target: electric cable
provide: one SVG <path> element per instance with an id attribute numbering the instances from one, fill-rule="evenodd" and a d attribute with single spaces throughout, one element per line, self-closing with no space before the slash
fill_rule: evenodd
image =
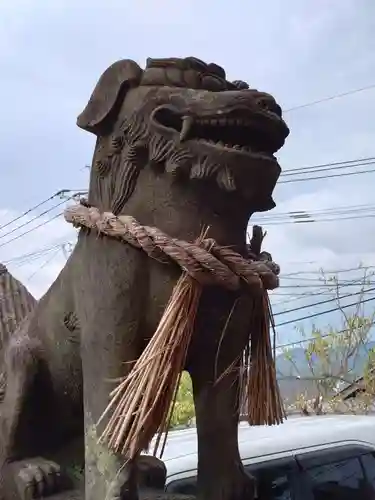
<path id="1" fill-rule="evenodd" d="M 0 243 L 0 248 L 1 248 L 7 245 L 12 242 L 13 242 L 37 229 L 46 225 L 55 220 L 63 215 L 63 212 L 60 213 L 51 218 L 46 221 L 44 221 L 40 224 L 9 240 L 1 244 Z"/>
<path id="2" fill-rule="evenodd" d="M 375 287 L 374 287 L 367 290 L 361 290 L 360 292 L 352 293 L 347 294 L 329 299 L 327 299 L 314 303 L 308 304 L 287 310 L 282 311 L 274 313 L 273 316 L 278 316 L 283 314 L 287 314 L 301 310 L 311 308 L 316 306 L 325 304 L 333 302 L 344 299 L 344 298 L 353 297 L 355 296 L 367 294 L 367 292 L 371 292 L 375 291 Z M 358 303 L 358 302 L 354 304 L 355 305 L 359 304 Z M 343 306 L 341 306 L 337 308 L 339 309 Z"/>
<path id="3" fill-rule="evenodd" d="M 276 328 L 282 326 L 300 321 L 320 316 L 326 314 L 344 309 L 350 307 L 358 305 L 358 301 L 354 303 L 348 304 L 330 309 L 317 313 L 315 313 L 301 317 L 292 320 L 288 320 L 278 324 L 274 324 Z M 365 299 L 361 300 L 361 304 L 367 303 L 375 300 L 375 297 Z"/>
<path id="4" fill-rule="evenodd" d="M 64 204 L 69 200 L 72 198 L 70 197 L 66 200 L 64 200 L 60 202 L 41 213 L 17 227 L 8 232 L 4 234 L 0 235 L 0 240 L 9 235 L 30 224 L 36 220 L 51 212 L 60 206 Z"/>
<path id="5" fill-rule="evenodd" d="M 45 267 L 56 257 L 60 250 L 61 249 L 57 249 L 54 253 L 45 260 L 43 264 L 36 269 L 27 279 L 28 283 L 32 278 Z"/>
<path id="6" fill-rule="evenodd" d="M 24 212 L 15 218 L 5 224 L 0 226 L 0 230 L 1 230 L 19 220 L 38 208 L 56 197 L 61 196 L 68 193 L 69 192 L 71 192 L 71 190 L 63 189 L 58 191 L 51 196 L 34 206 Z"/>
<path id="7" fill-rule="evenodd" d="M 340 173 L 336 174 L 332 174 L 324 176 L 319 176 L 297 179 L 289 179 L 285 180 L 281 179 L 278 183 L 278 184 L 282 184 L 298 182 L 305 182 L 315 180 L 333 178 L 351 176 L 356 175 L 367 174 L 375 172 L 375 169 L 368 169 L 366 170 Z"/>
<path id="8" fill-rule="evenodd" d="M 285 170 L 281 173 L 282 176 L 289 175 L 293 175 L 298 172 L 305 173 L 306 171 L 310 171 L 314 172 L 318 171 L 322 169 L 328 169 L 330 170 L 340 168 L 338 169 L 359 166 L 370 164 L 373 164 L 375 161 L 375 157 L 364 157 L 366 158 L 361 158 L 343 161 L 332 162 L 310 166 L 300 167 L 293 168 Z"/>
<path id="9" fill-rule="evenodd" d="M 296 345 L 300 345 L 304 343 L 313 342 L 317 340 L 317 337 L 309 337 L 300 340 L 276 345 L 276 349 L 282 349 L 288 347 L 290 347 Z M 319 339 L 323 338 L 327 338 L 330 337 L 347 333 L 348 329 L 343 329 L 343 330 L 331 332 L 325 334 L 321 334 L 319 335 Z M 369 325 L 365 326 L 371 328 L 375 323 L 373 320 Z"/>
<path id="10" fill-rule="evenodd" d="M 303 104 L 294 106 L 285 110 L 284 113 L 287 113 L 305 108 L 314 106 L 322 103 L 341 98 L 375 88 L 375 84 L 371 84 L 366 86 L 365 86 L 348 91 L 342 93 L 338 93 L 328 97 L 313 101 L 308 102 Z"/>

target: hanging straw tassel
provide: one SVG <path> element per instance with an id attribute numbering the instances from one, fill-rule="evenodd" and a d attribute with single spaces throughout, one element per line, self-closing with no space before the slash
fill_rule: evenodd
<path id="1" fill-rule="evenodd" d="M 133 459 L 143 450 L 147 448 L 155 434 L 159 433 L 158 445 L 161 433 L 167 429 L 169 425 L 171 404 L 175 401 L 179 382 L 185 363 L 188 347 L 190 343 L 202 288 L 197 282 L 184 273 L 176 284 L 156 332 L 129 374 L 110 395 L 111 400 L 97 425 L 112 411 L 112 414 L 99 440 L 106 441 L 111 449 L 124 455 L 129 459 Z"/>
<path id="2" fill-rule="evenodd" d="M 251 314 L 253 319 L 250 335 L 250 342 L 246 347 L 243 354 L 240 370 L 241 375 L 240 384 L 240 413 L 246 417 L 250 425 L 272 425 L 282 423 L 286 416 L 280 394 L 276 375 L 275 358 L 272 351 L 270 339 L 270 323 L 275 333 L 274 323 L 271 306 L 267 290 L 264 289 L 260 297 L 254 298 Z M 254 225 L 249 251 L 259 258 L 263 241 L 266 235 L 261 227 Z"/>
<path id="3" fill-rule="evenodd" d="M 254 316 L 254 327 L 251 333 L 251 345 L 245 350 L 243 363 L 244 373 L 244 378 L 242 382 L 242 405 L 247 406 L 247 415 L 250 425 L 272 425 L 282 423 L 285 417 L 285 413 L 280 394 L 276 374 L 275 361 L 272 354 L 272 349 L 270 339 L 270 322 L 272 317 L 272 313 L 267 292 L 265 290 L 261 298 L 255 300 L 253 312 Z"/>

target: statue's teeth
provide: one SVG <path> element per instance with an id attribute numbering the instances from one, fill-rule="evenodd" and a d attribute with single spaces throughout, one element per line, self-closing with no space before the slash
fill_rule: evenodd
<path id="1" fill-rule="evenodd" d="M 218 185 L 222 188 L 227 191 L 235 191 L 236 189 L 236 185 L 234 179 L 230 170 L 228 167 L 223 167 L 225 168 L 220 168 L 217 175 L 217 179 Z"/>
<path id="2" fill-rule="evenodd" d="M 190 178 L 192 178 L 197 179 L 204 178 L 205 174 L 205 171 L 202 164 L 198 162 L 193 165 L 190 172 Z"/>
<path id="3" fill-rule="evenodd" d="M 182 120 L 182 126 L 180 134 L 180 141 L 183 141 L 187 139 L 191 130 L 194 120 L 192 116 L 184 116 Z"/>

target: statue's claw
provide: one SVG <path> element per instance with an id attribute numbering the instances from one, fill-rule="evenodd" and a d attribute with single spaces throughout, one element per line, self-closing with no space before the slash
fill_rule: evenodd
<path id="1" fill-rule="evenodd" d="M 30 500 L 38 498 L 44 498 L 59 492 L 64 488 L 60 466 L 53 462 L 42 458 L 35 458 L 13 463 L 12 466 L 14 478 L 21 500 Z"/>

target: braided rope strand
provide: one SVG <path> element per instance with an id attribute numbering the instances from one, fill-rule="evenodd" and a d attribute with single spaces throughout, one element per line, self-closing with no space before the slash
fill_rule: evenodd
<path id="1" fill-rule="evenodd" d="M 97 230 L 101 234 L 116 238 L 144 251 L 149 256 L 163 263 L 176 263 L 193 278 L 202 285 L 219 285 L 231 290 L 238 290 L 244 282 L 252 292 L 258 293 L 264 289 L 271 290 L 277 288 L 279 283 L 277 274 L 278 266 L 271 261 L 247 259 L 228 247 L 222 247 L 210 238 L 204 239 L 200 245 L 170 237 L 160 230 L 154 227 L 140 225 L 132 216 L 116 216 L 109 212 L 102 213 L 96 208 L 79 204 L 66 208 L 64 215 L 66 221 L 77 227 L 84 227 Z"/>

